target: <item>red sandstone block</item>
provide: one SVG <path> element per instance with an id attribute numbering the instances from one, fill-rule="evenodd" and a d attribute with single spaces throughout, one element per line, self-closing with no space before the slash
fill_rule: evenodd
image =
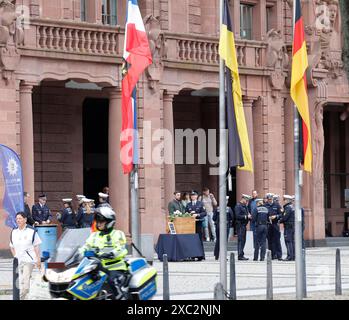
<path id="1" fill-rule="evenodd" d="M 200 17 L 201 17 L 201 10 L 200 6 L 190 6 L 189 9 L 189 15 L 194 15 Z"/>
<path id="2" fill-rule="evenodd" d="M 42 153 L 42 155 L 38 154 L 38 159 L 41 159 L 42 156 L 42 161 L 47 162 L 45 161 L 52 162 L 58 162 L 71 163 L 72 160 L 71 157 L 67 156 L 67 154 L 58 153 L 54 153 L 53 152 L 49 153 Z"/>
<path id="3" fill-rule="evenodd" d="M 47 182 L 72 182 L 73 180 L 73 176 L 72 172 L 43 172 L 42 177 L 42 181 Z"/>
<path id="4" fill-rule="evenodd" d="M 42 143 L 42 150 L 43 152 L 47 152 L 66 153 L 71 153 L 72 151 L 72 145 L 68 144 L 49 143 Z"/>
<path id="5" fill-rule="evenodd" d="M 43 182 L 42 185 L 44 190 L 46 190 L 46 192 L 51 191 L 58 191 L 62 192 L 62 190 L 72 190 L 72 183 L 70 182 Z"/>

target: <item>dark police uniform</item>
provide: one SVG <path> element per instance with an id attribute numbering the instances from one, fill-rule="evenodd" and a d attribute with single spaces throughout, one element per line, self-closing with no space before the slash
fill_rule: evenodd
<path id="1" fill-rule="evenodd" d="M 186 209 L 185 211 L 190 213 L 193 211 L 197 214 L 198 214 L 201 216 L 196 218 L 197 219 L 196 224 L 196 232 L 199 236 L 200 240 L 203 246 L 202 239 L 202 222 L 203 222 L 206 215 L 207 215 L 204 205 L 201 201 L 196 201 L 195 205 L 194 202 L 189 202 L 186 207 Z"/>
<path id="2" fill-rule="evenodd" d="M 252 220 L 255 224 L 256 228 L 256 239 L 257 237 L 256 246 L 254 252 L 254 261 L 258 261 L 259 250 L 260 252 L 260 261 L 264 261 L 266 252 L 266 243 L 268 231 L 269 214 L 269 210 L 264 206 L 266 205 L 261 205 L 254 209 L 252 215 Z"/>
<path id="3" fill-rule="evenodd" d="M 24 212 L 27 219 L 27 225 L 32 226 L 33 226 L 35 222 L 32 216 L 29 205 L 25 203 L 24 206 Z"/>
<path id="4" fill-rule="evenodd" d="M 111 205 L 107 202 L 103 202 L 105 203 L 100 203 L 97 208 L 106 207 L 107 207 L 112 209 Z"/>
<path id="5" fill-rule="evenodd" d="M 268 227 L 268 247 L 271 251 L 273 259 L 277 259 L 281 260 L 282 258 L 281 235 L 280 228 L 278 222 L 279 220 L 282 216 L 281 208 L 280 204 L 274 202 L 271 204 L 268 203 L 264 205 L 268 209 L 270 217 L 275 215 L 276 217 L 275 219 L 271 221 Z"/>
<path id="6" fill-rule="evenodd" d="M 91 212 L 92 213 L 88 214 L 85 208 L 81 207 L 78 209 L 77 218 L 76 216 L 77 225 L 81 228 L 91 228 L 94 218 L 94 211 L 91 207 Z"/>
<path id="7" fill-rule="evenodd" d="M 214 249 L 214 255 L 216 260 L 220 259 L 219 258 L 220 238 L 220 220 L 219 207 L 214 211 L 213 218 L 214 223 L 215 221 L 216 231 L 216 241 Z M 228 241 L 229 233 L 229 229 L 232 227 L 234 215 L 232 210 L 228 205 L 226 209 L 227 219 L 227 239 Z"/>
<path id="8" fill-rule="evenodd" d="M 63 229 L 69 228 L 67 229 L 73 229 L 77 228 L 77 221 L 75 212 L 69 207 L 63 210 L 62 213 L 60 220 L 60 221 L 62 224 Z"/>
<path id="9" fill-rule="evenodd" d="M 50 221 L 52 220 L 52 216 L 51 212 L 49 208 L 46 204 L 42 206 L 38 203 L 32 206 L 32 216 L 34 220 L 40 224 L 41 224 L 45 221 L 50 220 Z"/>
<path id="10" fill-rule="evenodd" d="M 248 211 L 247 205 L 243 205 L 240 201 L 235 207 L 235 213 L 236 223 L 238 238 L 238 259 L 243 259 L 244 257 L 244 249 L 246 241 L 246 227 L 249 221 L 248 216 L 249 212 Z"/>
<path id="11" fill-rule="evenodd" d="M 280 218 L 280 223 L 283 223 L 285 228 L 284 230 L 284 234 L 285 242 L 287 250 L 287 256 L 286 260 L 293 261 L 295 260 L 295 244 L 294 240 L 295 224 L 295 211 L 293 207 L 292 203 L 287 203 L 289 204 L 284 205 L 284 216 Z"/>

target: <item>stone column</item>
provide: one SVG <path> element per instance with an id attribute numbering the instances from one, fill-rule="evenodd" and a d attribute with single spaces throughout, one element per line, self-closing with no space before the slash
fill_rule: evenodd
<path id="1" fill-rule="evenodd" d="M 164 186 L 165 210 L 167 210 L 167 204 L 171 201 L 173 197 L 173 193 L 176 187 L 175 182 L 175 175 L 174 152 L 174 130 L 173 107 L 173 102 L 174 94 L 164 94 L 163 97 L 164 119 L 163 122 L 164 129 L 168 130 L 172 136 L 172 164 L 164 164 L 164 179 L 165 183 Z"/>
<path id="2" fill-rule="evenodd" d="M 109 180 L 110 202 L 116 213 L 117 217 L 117 228 L 118 228 L 128 234 L 130 233 L 129 226 L 129 176 L 123 174 L 123 172 L 120 157 L 120 136 L 122 123 L 121 116 L 121 92 L 119 88 L 114 87 L 105 89 L 109 95 L 109 150 L 108 154 L 109 170 Z"/>
<path id="3" fill-rule="evenodd" d="M 237 183 L 236 187 L 237 199 L 238 201 L 241 197 L 241 193 L 247 194 L 251 194 L 253 189 L 255 188 L 254 177 L 254 173 L 249 172 L 241 170 L 237 170 Z M 253 100 L 249 99 L 243 99 L 243 102 L 246 122 L 248 130 L 249 139 L 253 165 L 254 167 L 254 152 L 253 147 L 254 143 L 253 136 L 253 123 L 252 110 Z"/>
<path id="4" fill-rule="evenodd" d="M 29 207 L 33 204 L 35 198 L 34 191 L 35 193 L 34 180 L 34 147 L 33 124 L 33 113 L 32 98 L 33 84 L 29 83 L 22 83 L 20 86 L 20 132 L 21 156 L 23 173 L 24 185 L 24 190 L 30 194 Z"/>

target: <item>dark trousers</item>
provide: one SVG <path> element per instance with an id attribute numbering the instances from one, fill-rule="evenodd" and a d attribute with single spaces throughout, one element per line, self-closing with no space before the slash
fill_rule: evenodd
<path id="1" fill-rule="evenodd" d="M 272 224 L 268 226 L 268 246 L 269 250 L 271 250 L 273 260 L 274 259 L 281 259 L 282 257 L 281 238 L 281 234 L 280 229 L 278 224 Z"/>
<path id="2" fill-rule="evenodd" d="M 238 222 L 237 226 L 238 242 L 238 256 L 239 258 L 244 257 L 244 249 L 246 241 L 246 225 L 240 224 Z"/>
<path id="3" fill-rule="evenodd" d="M 215 224 L 216 228 L 216 241 L 214 249 L 214 255 L 216 260 L 220 259 L 219 258 L 220 242 L 220 231 L 219 224 Z M 229 230 L 229 226 L 227 226 L 227 242 L 228 244 Z"/>
<path id="4" fill-rule="evenodd" d="M 257 224 L 256 226 L 255 222 L 251 221 L 250 224 L 250 231 L 252 231 L 253 237 L 253 243 L 254 249 L 256 248 L 257 244 Z"/>
<path id="5" fill-rule="evenodd" d="M 200 240 L 203 250 L 204 253 L 203 238 L 203 232 L 202 223 L 201 221 L 197 221 L 196 224 L 196 232 L 198 235 L 200 239 Z"/>
<path id="6" fill-rule="evenodd" d="M 285 229 L 284 235 L 286 248 L 287 248 L 287 258 L 290 259 L 294 260 L 295 258 L 295 252 L 294 233 L 294 227 L 290 226 L 286 226 Z"/>
<path id="7" fill-rule="evenodd" d="M 260 250 L 260 259 L 263 260 L 265 259 L 266 249 L 266 244 L 268 229 L 267 225 L 260 225 L 256 227 L 256 237 L 257 241 L 256 242 L 256 246 L 254 252 L 254 260 L 258 260 L 259 252 Z"/>

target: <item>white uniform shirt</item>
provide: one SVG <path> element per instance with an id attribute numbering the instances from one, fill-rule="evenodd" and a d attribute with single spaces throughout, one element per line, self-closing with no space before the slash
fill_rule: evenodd
<path id="1" fill-rule="evenodd" d="M 19 264 L 24 263 L 31 263 L 35 264 L 38 259 L 35 253 L 34 247 L 41 244 L 42 242 L 36 231 L 32 228 L 27 226 L 22 230 L 18 229 L 14 229 L 11 234 L 10 247 L 14 249 L 16 253 L 16 257 L 18 260 Z"/>

